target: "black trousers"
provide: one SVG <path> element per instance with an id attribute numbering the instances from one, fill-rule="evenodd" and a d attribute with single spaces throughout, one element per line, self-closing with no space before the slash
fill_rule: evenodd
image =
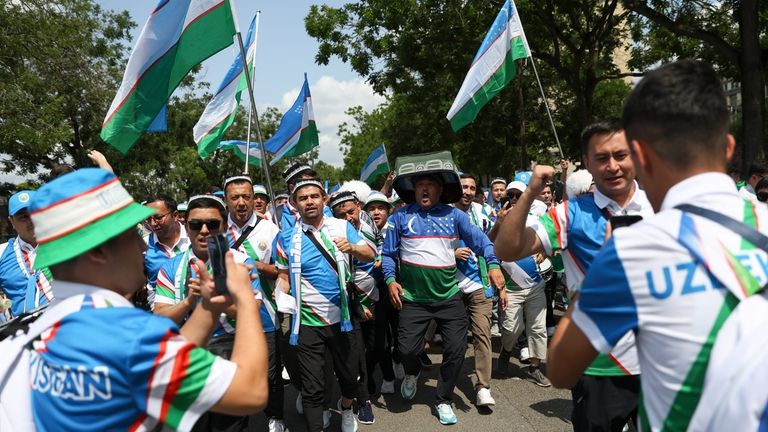
<path id="1" fill-rule="evenodd" d="M 277 331 L 265 333 L 269 356 L 268 361 L 269 397 L 265 412 L 268 418 L 284 419 L 284 387 L 282 381 L 282 364 L 279 346 L 277 339 Z"/>
<path id="2" fill-rule="evenodd" d="M 232 416 L 218 413 L 214 413 L 209 411 L 201 416 L 193 427 L 192 431 L 199 432 L 231 432 L 246 431 L 249 427 L 250 416 Z M 206 348 L 212 353 L 226 359 L 230 359 L 233 350 L 234 342 L 234 334 L 211 338 Z M 270 352 L 270 358 L 273 353 Z"/>
<path id="3" fill-rule="evenodd" d="M 583 375 L 571 390 L 573 403 L 572 424 L 575 432 L 620 432 L 626 423 L 636 424 L 638 396 L 640 388 L 640 376 L 622 376 L 610 377 Z"/>
<path id="4" fill-rule="evenodd" d="M 301 392 L 301 373 L 298 360 L 297 347 L 289 344 L 291 329 L 291 319 L 292 315 L 286 314 L 278 313 L 278 321 L 280 325 L 278 336 L 281 359 L 290 377 L 290 384 L 299 392 Z M 326 388 L 330 389 L 334 387 L 333 367 L 333 363 L 330 355 L 327 355 L 325 364 Z M 331 400 L 332 396 L 331 391 L 327 391 L 324 406 L 327 408 L 335 406 L 334 402 Z"/>
<path id="5" fill-rule="evenodd" d="M 399 318 L 399 346 L 402 363 L 406 374 L 415 375 L 421 371 L 421 364 L 419 356 L 424 350 L 425 333 L 432 319 L 437 323 L 437 330 L 443 338 L 443 355 L 442 364 L 440 368 L 436 394 L 437 403 L 451 403 L 454 389 L 460 375 L 467 347 L 467 340 L 468 322 L 465 305 L 462 300 L 462 295 L 460 291 L 456 296 L 439 302 L 427 304 L 415 303 L 404 301 Z"/>
<path id="6" fill-rule="evenodd" d="M 554 298 L 558 281 L 558 274 L 554 272 L 551 278 L 545 285 L 546 307 L 546 327 L 553 327 L 557 324 L 555 323 L 554 310 Z"/>
<path id="7" fill-rule="evenodd" d="M 387 296 L 382 295 L 376 306 L 374 319 L 375 325 L 374 352 L 373 359 L 368 366 L 372 372 L 378 363 L 384 380 L 391 381 L 395 380 L 392 362 L 397 353 L 395 340 L 396 341 L 398 317 L 398 312 L 391 304 Z M 387 291 L 380 291 L 381 294 Z"/>
<path id="8" fill-rule="evenodd" d="M 329 352 L 333 360 L 333 368 L 344 398 L 351 399 L 355 398 L 358 389 L 359 357 L 360 349 L 355 332 L 342 332 L 338 323 L 333 325 L 320 327 L 301 326 L 299 334 L 299 340 L 297 352 L 301 379 L 301 391 L 305 418 L 308 432 L 323 431 L 323 420 L 322 416 L 324 400 L 330 389 L 326 389 L 326 381 L 327 375 L 325 371 L 326 356 Z"/>

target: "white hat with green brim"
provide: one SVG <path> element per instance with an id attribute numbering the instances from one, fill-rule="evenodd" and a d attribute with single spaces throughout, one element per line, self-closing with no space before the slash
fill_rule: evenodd
<path id="1" fill-rule="evenodd" d="M 130 229 L 136 229 L 136 225 L 155 213 L 154 209 L 136 203 L 114 174 L 99 168 L 84 168 L 64 175 L 42 186 L 31 199 L 29 211 L 33 223 L 38 246 L 34 267 L 39 269 L 63 262 L 76 257 L 104 243 Z"/>

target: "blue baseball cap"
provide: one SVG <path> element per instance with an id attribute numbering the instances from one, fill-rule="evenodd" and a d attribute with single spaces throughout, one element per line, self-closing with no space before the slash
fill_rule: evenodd
<path id="1" fill-rule="evenodd" d="M 523 183 L 527 186 L 532 176 L 532 172 L 530 171 L 523 171 L 517 173 L 514 178 L 514 181 L 518 181 Z"/>
<path id="2" fill-rule="evenodd" d="M 36 192 L 29 190 L 23 190 L 12 195 L 9 200 L 9 216 L 15 216 L 19 212 L 28 208 L 31 200 Z"/>

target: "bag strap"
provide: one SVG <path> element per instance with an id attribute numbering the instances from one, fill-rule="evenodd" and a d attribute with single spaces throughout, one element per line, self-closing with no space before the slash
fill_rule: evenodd
<path id="1" fill-rule="evenodd" d="M 256 219 L 256 223 L 252 226 L 250 225 L 245 228 L 235 243 L 233 244 L 232 249 L 238 249 L 245 241 L 248 237 L 249 235 L 259 223 L 262 219 L 258 217 Z"/>
<path id="2" fill-rule="evenodd" d="M 337 269 L 337 262 L 323 246 L 319 242 L 316 237 L 312 232 L 307 232 L 307 236 L 312 242 L 324 258 L 326 259 L 333 269 Z"/>
<path id="3" fill-rule="evenodd" d="M 708 219 L 717 223 L 739 235 L 750 242 L 756 247 L 768 253 L 768 237 L 751 227 L 737 220 L 718 212 L 711 210 L 688 204 L 682 204 L 675 207 L 681 211 L 694 214 Z"/>

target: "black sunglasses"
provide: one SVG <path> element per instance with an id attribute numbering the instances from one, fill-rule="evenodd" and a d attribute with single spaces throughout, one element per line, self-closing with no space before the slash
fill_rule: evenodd
<path id="1" fill-rule="evenodd" d="M 200 231 L 204 225 L 208 227 L 210 231 L 218 230 L 221 225 L 222 220 L 214 219 L 208 220 L 191 220 L 187 221 L 189 228 L 195 231 Z"/>
<path id="2" fill-rule="evenodd" d="M 518 192 L 508 191 L 506 194 L 507 197 L 511 199 L 513 198 L 518 199 L 521 197 L 522 193 L 523 192 Z"/>

